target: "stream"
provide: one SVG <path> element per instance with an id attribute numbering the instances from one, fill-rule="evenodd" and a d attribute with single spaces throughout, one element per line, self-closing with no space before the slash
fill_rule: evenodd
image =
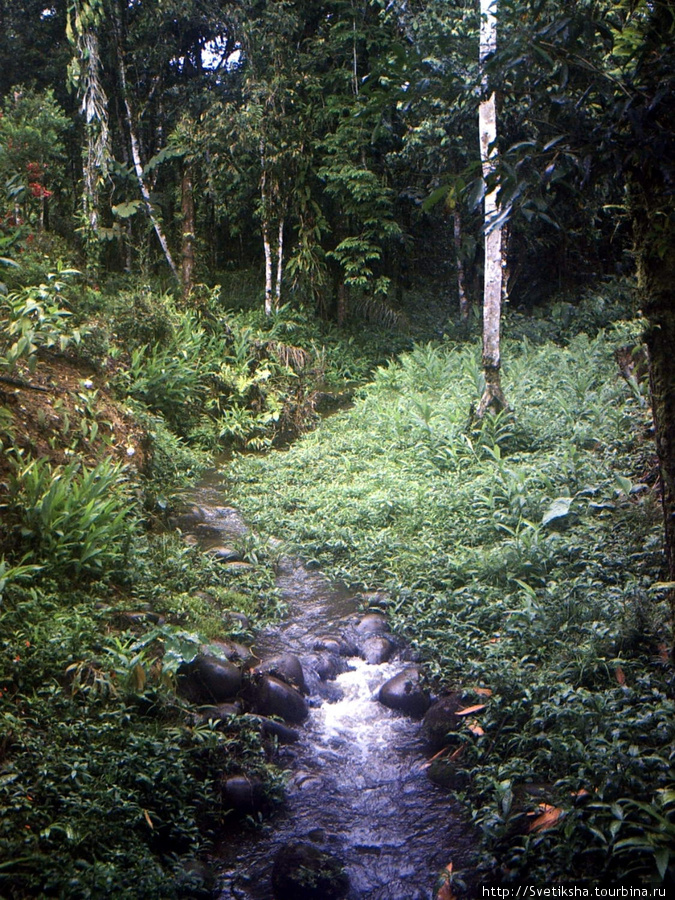
<path id="1" fill-rule="evenodd" d="M 309 718 L 299 727 L 300 741 L 279 747 L 279 762 L 287 771 L 286 801 L 282 809 L 257 830 L 242 828 L 228 833 L 219 846 L 219 900 L 272 900 L 271 874 L 276 855 L 285 844 L 300 841 L 312 844 L 342 861 L 349 879 L 348 900 L 432 900 L 437 896 L 439 874 L 451 861 L 455 871 L 468 865 L 474 842 L 468 825 L 451 793 L 434 785 L 425 774 L 425 751 L 419 721 L 388 708 L 375 699 L 380 686 L 406 668 L 406 649 L 400 647 L 388 661 L 371 665 L 342 647 L 342 673 L 326 681 L 315 676 L 317 642 L 339 640 L 363 617 L 358 597 L 299 562 L 285 557 L 277 568 L 277 585 L 288 608 L 284 621 L 257 634 L 254 650 L 261 659 L 289 652 L 301 659 L 309 688 Z M 233 541 L 248 531 L 237 511 L 228 506 L 227 487 L 213 471 L 194 492 L 191 500 L 200 510 L 204 546 Z"/>

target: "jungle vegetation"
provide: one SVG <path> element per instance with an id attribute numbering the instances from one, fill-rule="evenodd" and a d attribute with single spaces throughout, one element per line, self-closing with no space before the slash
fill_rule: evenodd
<path id="1" fill-rule="evenodd" d="M 293 551 L 358 589 L 385 591 L 395 627 L 422 656 L 434 685 L 474 689 L 483 709 L 447 750 L 465 776 L 460 796 L 483 839 L 473 874 L 456 873 L 454 885 L 560 882 L 671 885 L 675 881 L 672 632 L 675 573 L 675 351 L 673 158 L 675 5 L 671 0 L 501 0 L 493 5 L 497 41 L 481 47 L 478 0 L 0 0 L 0 897 L 165 898 L 209 895 L 201 864 L 230 813 L 218 787 L 223 773 L 246 770 L 263 777 L 272 800 L 283 792 L 272 751 L 244 715 L 223 729 L 197 720 L 175 689 L 178 669 L 213 637 L 245 638 L 284 612 L 274 584 L 274 536 L 285 534 Z M 259 534 L 240 549 L 253 566 L 235 573 L 181 539 L 173 518 L 191 481 L 225 451 L 232 495 Z M 483 254 L 498 232 L 501 288 L 495 291 Z M 495 136 L 479 146 L 479 106 L 495 105 Z M 503 340 L 481 351 L 483 297 L 490 292 L 492 333 Z M 321 403 L 349 396 L 354 408 L 320 422 Z"/>

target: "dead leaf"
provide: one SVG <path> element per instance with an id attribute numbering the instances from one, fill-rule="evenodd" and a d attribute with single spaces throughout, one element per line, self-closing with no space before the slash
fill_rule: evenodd
<path id="1" fill-rule="evenodd" d="M 625 685 L 626 681 L 625 674 L 621 666 L 616 666 L 615 673 L 616 679 L 619 685 Z"/>
<path id="2" fill-rule="evenodd" d="M 543 831 L 555 826 L 560 819 L 565 814 L 562 809 L 546 804 L 542 804 L 539 808 L 539 814 L 531 823 L 528 832 Z M 530 813 L 530 815 L 535 815 L 535 813 Z"/>
<path id="3" fill-rule="evenodd" d="M 449 757 L 449 761 L 454 761 L 461 756 L 465 749 L 465 745 L 463 744 L 457 748 Z"/>
<path id="4" fill-rule="evenodd" d="M 429 759 L 420 765 L 420 769 L 423 770 L 429 767 L 433 762 L 449 752 L 450 748 L 448 747 L 444 747 Z"/>
<path id="5" fill-rule="evenodd" d="M 662 662 L 667 663 L 669 662 L 669 648 L 665 643 L 661 643 L 658 647 L 658 655 Z"/>
<path id="6" fill-rule="evenodd" d="M 467 724 L 468 730 L 473 734 L 477 736 L 483 736 L 485 733 L 484 729 L 480 726 L 476 720 L 470 720 Z"/>
<path id="7" fill-rule="evenodd" d="M 154 826 L 149 814 L 147 810 L 143 808 L 143 814 L 146 821 L 151 830 L 154 830 Z"/>
<path id="8" fill-rule="evenodd" d="M 464 716 L 482 711 L 486 708 L 486 704 L 479 704 L 458 710 L 455 714 L 457 716 Z"/>
<path id="9" fill-rule="evenodd" d="M 491 697 L 493 693 L 491 689 L 480 687 L 469 688 L 472 692 L 480 696 Z"/>
<path id="10" fill-rule="evenodd" d="M 437 894 L 435 900 L 457 900 L 451 886 L 450 876 L 451 876 L 453 869 L 453 865 L 451 861 L 445 868 L 444 876 L 445 880 Z"/>

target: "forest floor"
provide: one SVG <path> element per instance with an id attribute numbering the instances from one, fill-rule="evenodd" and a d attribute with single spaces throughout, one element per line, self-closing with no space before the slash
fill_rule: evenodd
<path id="1" fill-rule="evenodd" d="M 639 322 L 621 321 L 610 288 L 601 287 L 576 306 L 562 301 L 537 318 L 510 313 L 505 319 L 504 374 L 511 412 L 475 424 L 470 416 L 482 386 L 476 323 L 452 324 L 438 299 L 415 334 L 425 342 L 413 346 L 410 335 L 320 329 L 300 312 L 285 311 L 269 323 L 252 313 L 229 314 L 214 291 L 200 317 L 147 290 L 73 296 L 74 318 L 93 329 L 66 357 L 39 352 L 36 367 L 12 373 L 44 392 L 1 383 L 3 555 L 0 559 L 2 662 L 0 669 L 0 851 L 0 892 L 18 900 L 35 896 L 147 898 L 194 896 L 209 882 L 200 865 L 231 811 L 221 789 L 223 774 L 247 771 L 278 798 L 281 787 L 273 750 L 245 715 L 218 729 L 198 720 L 175 690 L 178 671 L 211 639 L 252 641 L 258 630 L 284 614 L 275 571 L 281 550 L 266 538 L 284 535 L 285 549 L 356 589 L 383 591 L 395 631 L 421 656 L 433 691 L 471 687 L 487 700 L 466 725 L 451 735 L 435 767 L 457 794 L 484 839 L 479 874 L 485 884 L 563 880 L 659 883 L 669 878 L 673 832 L 673 690 L 666 608 L 659 580 L 663 559 L 656 464 L 644 383 L 621 375 L 615 357 L 639 342 Z M 230 494 L 256 531 L 237 548 L 247 566 L 225 566 L 169 528 L 169 513 L 223 440 L 267 453 L 235 455 L 226 472 Z M 285 420 L 300 429 L 315 421 L 314 392 L 350 383 L 355 403 L 280 452 L 269 449 Z M 422 290 L 410 307 L 424 308 Z"/>
<path id="2" fill-rule="evenodd" d="M 584 332 L 557 343 L 519 334 L 516 320 L 504 345 L 504 383 L 512 410 L 478 423 L 470 419 L 482 386 L 478 348 L 452 339 L 420 346 L 377 371 L 349 411 L 332 418 L 284 452 L 235 459 L 227 468 L 231 498 L 261 535 L 285 535 L 285 552 L 298 555 L 355 590 L 381 592 L 395 629 L 421 656 L 434 693 L 476 690 L 475 712 L 452 730 L 430 772 L 466 805 L 484 840 L 479 880 L 481 884 L 564 883 L 604 887 L 635 879 L 642 883 L 669 883 L 675 797 L 671 754 L 674 704 L 667 605 L 658 584 L 662 565 L 658 480 L 649 413 L 639 383 L 627 383 L 616 363 L 635 327 L 623 322 L 590 337 Z M 465 873 L 454 871 L 453 884 L 459 892 Z"/>

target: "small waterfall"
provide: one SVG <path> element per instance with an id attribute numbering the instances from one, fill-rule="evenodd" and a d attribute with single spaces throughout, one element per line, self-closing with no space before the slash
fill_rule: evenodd
<path id="1" fill-rule="evenodd" d="M 257 830 L 232 826 L 219 846 L 220 900 L 272 900 L 271 873 L 276 853 L 291 841 L 311 842 L 343 860 L 350 884 L 348 900 L 435 900 L 438 874 L 451 860 L 456 870 L 468 864 L 473 839 L 455 799 L 427 779 L 424 764 L 426 759 L 417 722 L 385 707 L 375 699 L 380 686 L 406 666 L 399 657 L 375 666 L 353 656 L 347 660 L 349 668 L 327 684 L 308 679 L 314 686 L 310 714 L 301 731 L 300 743 L 279 748 L 279 761 L 288 775 L 285 807 Z M 330 583 L 322 574 L 308 570 L 297 560 L 283 559 L 276 580 L 289 609 L 285 621 L 256 636 L 256 654 L 267 656 L 287 651 L 296 654 L 309 672 L 317 638 L 326 634 L 338 636 L 358 618 L 358 601 L 341 586 Z M 227 507 L 212 478 L 204 491 L 193 496 L 205 523 L 204 543 L 212 542 L 214 533 L 227 540 L 245 533 L 246 526 L 235 511 Z"/>

